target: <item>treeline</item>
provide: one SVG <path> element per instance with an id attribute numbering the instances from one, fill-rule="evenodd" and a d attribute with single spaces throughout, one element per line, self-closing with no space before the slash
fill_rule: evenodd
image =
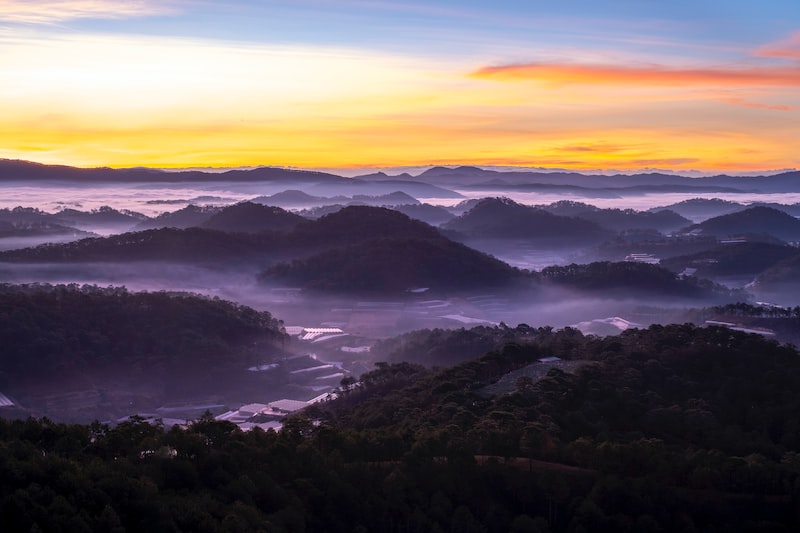
<path id="1" fill-rule="evenodd" d="M 233 266 L 240 262 L 265 262 L 283 242 L 280 235 L 271 233 L 253 234 L 228 233 L 216 230 L 192 227 L 184 229 L 164 228 L 125 233 L 106 237 L 88 238 L 66 243 L 44 244 L 34 247 L 0 252 L 0 260 L 6 262 L 33 262 L 75 263 L 90 262 L 128 263 L 143 261 L 166 261 L 195 263 L 211 265 Z"/>
<path id="2" fill-rule="evenodd" d="M 800 306 L 790 307 L 786 307 L 774 305 L 755 305 L 743 302 L 736 303 L 712 307 L 709 311 L 723 315 L 739 317 L 756 317 L 779 318 L 787 318 L 800 319 Z"/>
<path id="3" fill-rule="evenodd" d="M 498 326 L 478 326 L 470 328 L 445 329 L 439 328 L 417 330 L 377 341 L 371 349 L 372 355 L 380 360 L 392 363 L 408 362 L 431 367 L 452 366 L 467 360 L 476 358 L 492 350 L 501 348 L 505 344 L 513 342 L 526 342 L 552 332 L 552 327 L 532 328 L 524 323 L 512 328 L 502 324 Z"/>
<path id="4" fill-rule="evenodd" d="M 115 427 L 62 425 L 43 420 L 0 422 L 0 527 L 8 531 L 29 530 L 356 531 L 794 531 L 800 526 L 800 421 L 800 354 L 793 348 L 727 329 L 671 325 L 629 331 L 615 337 L 593 338 L 570 328 L 530 330 L 530 337 L 449 369 L 433 370 L 409 363 L 381 364 L 355 382 L 343 383 L 341 399 L 314 406 L 288 420 L 280 433 L 256 430 L 244 434 L 231 424 L 206 417 L 186 429 L 153 427 L 135 419 Z M 544 356 L 558 356 L 580 368 L 567 372 L 554 365 L 541 380 L 522 375 L 508 394 L 488 395 L 485 387 L 513 370 L 524 370 Z"/>
<path id="5" fill-rule="evenodd" d="M 540 274 L 543 281 L 585 291 L 594 291 L 616 289 L 620 291 L 657 293 L 669 297 L 724 297 L 743 296 L 742 291 L 731 290 L 709 280 L 691 277 L 680 276 L 660 266 L 630 261 L 612 262 L 603 261 L 586 264 L 572 264 L 564 266 L 550 266 L 543 269 Z"/>
<path id="6" fill-rule="evenodd" d="M 283 337 L 282 323 L 267 312 L 260 312 L 231 302 L 182 293 L 156 292 L 130 292 L 124 288 L 49 284 L 16 285 L 0 284 L 0 384 L 51 377 L 63 377 L 75 372 L 123 369 L 132 374 L 155 374 L 169 369 L 187 372 L 202 368 L 208 373 L 217 368 L 244 365 L 260 351 Z"/>

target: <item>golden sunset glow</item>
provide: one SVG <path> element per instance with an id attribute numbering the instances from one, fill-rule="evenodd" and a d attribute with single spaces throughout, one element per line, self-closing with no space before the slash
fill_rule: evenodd
<path id="1" fill-rule="evenodd" d="M 800 87 L 800 70 L 793 66 L 780 68 L 730 69 L 680 69 L 657 66 L 633 66 L 546 64 L 524 64 L 482 68 L 474 73 L 474 77 L 514 81 L 525 80 L 557 85 L 568 84 L 655 86 L 779 86 Z"/>
<path id="2" fill-rule="evenodd" d="M 474 47 L 467 53 L 424 53 L 415 49 L 347 43 L 294 42 L 147 34 L 98 28 L 82 31 L 61 31 L 60 25 L 69 21 L 157 18 L 169 22 L 190 11 L 195 2 L 103 2 L 88 0 L 37 3 L 0 2 L 0 16 L 19 25 L 0 28 L 0 66 L 5 81 L 0 86 L 0 157 L 83 166 L 156 166 L 160 167 L 280 165 L 303 167 L 356 167 L 442 164 L 531 165 L 576 169 L 661 167 L 714 170 L 792 167 L 800 164 L 800 64 L 798 32 L 738 51 L 738 59 L 649 60 L 643 52 L 594 53 L 600 62 L 575 61 L 553 47 L 553 61 L 504 59 L 508 44 L 484 54 Z M 220 16 L 239 16 L 245 6 L 220 12 Z"/>

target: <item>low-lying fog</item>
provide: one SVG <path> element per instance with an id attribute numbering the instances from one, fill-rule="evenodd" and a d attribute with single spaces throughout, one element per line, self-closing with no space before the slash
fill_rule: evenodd
<path id="1" fill-rule="evenodd" d="M 35 207 L 51 213 L 67 208 L 89 211 L 107 205 L 119 210 L 132 210 L 152 217 L 167 211 L 173 211 L 192 203 L 200 205 L 225 205 L 253 198 L 260 195 L 271 195 L 286 190 L 285 184 L 224 182 L 160 184 L 101 184 L 88 186 L 59 182 L 39 183 L 33 187 L 28 183 L 14 183 L 4 182 L 0 199 L 0 208 Z M 548 204 L 566 199 L 583 202 L 602 208 L 611 208 L 643 210 L 675 203 L 694 198 L 719 199 L 745 204 L 758 201 L 790 204 L 800 202 L 800 193 L 755 194 L 751 193 L 705 193 L 699 192 L 644 194 L 627 194 L 623 196 L 592 196 L 590 191 L 581 194 L 484 190 L 463 190 L 451 188 L 464 198 L 417 198 L 422 202 L 435 205 L 452 206 L 466 199 L 505 196 L 523 204 L 534 205 Z"/>
<path id="2" fill-rule="evenodd" d="M 224 397 L 195 395 L 192 401 L 201 406 L 219 401 L 226 405 L 271 401 L 286 397 L 304 400 L 337 386 L 340 375 L 357 375 L 371 368 L 374 360 L 368 349 L 376 340 L 423 328 L 463 328 L 496 324 L 562 327 L 575 326 L 587 333 L 614 334 L 626 328 L 685 320 L 685 310 L 713 305 L 721 302 L 660 297 L 630 297 L 618 291 L 595 293 L 535 286 L 528 290 L 484 290 L 441 293 L 434 286 L 378 296 L 335 297 L 309 293 L 292 287 L 269 286 L 257 281 L 257 275 L 266 265 L 260 259 L 224 267 L 154 261 L 29 264 L 0 262 L 0 283 L 91 284 L 101 286 L 123 286 L 132 291 L 184 291 L 232 301 L 270 313 L 291 328 L 340 328 L 343 334 L 303 341 L 296 336 L 276 358 L 291 352 L 309 360 L 297 362 L 297 382 L 270 390 L 243 369 L 243 393 Z M 225 205 L 285 190 L 285 186 L 260 183 L 234 183 L 107 185 L 80 187 L 61 184 L 3 185 L 0 208 L 31 207 L 52 213 L 68 207 L 87 212 L 105 206 L 152 216 L 177 210 L 191 203 L 198 205 Z M 509 192 L 503 194 L 526 205 L 548 204 L 561 200 L 574 200 L 601 207 L 643 210 L 695 198 L 719 198 L 742 203 L 758 202 L 800 203 L 800 194 L 761 195 L 689 193 L 627 196 L 623 198 L 589 198 L 571 195 Z M 41 413 L 64 417 L 101 416 L 91 410 L 101 392 L 88 375 L 86 383 L 43 383 L 37 395 L 30 391 L 28 401 Z M 500 239 L 493 247 L 487 245 L 485 251 L 514 266 L 538 271 L 547 266 L 592 261 L 578 249 L 552 249 Z M 129 414 L 125 409 L 161 409 L 165 396 L 126 383 L 119 385 L 114 408 L 102 417 Z M 76 239 L 79 235 L 0 238 L 0 250 Z M 794 289 L 769 296 L 770 301 L 782 305 L 797 305 L 797 293 Z M 460 191 L 466 199 L 500 195 L 498 191 Z M 417 198 L 422 202 L 452 206 L 464 199 Z M 112 226 L 82 227 L 81 229 L 103 235 L 116 232 Z M 742 287 L 751 280 L 741 276 L 727 281 L 733 287 Z M 305 370 L 319 368 L 323 375 L 312 378 Z M 51 396 L 53 387 L 62 389 L 59 396 Z"/>
<path id="3" fill-rule="evenodd" d="M 622 294 L 609 294 L 593 297 L 566 289 L 533 289 L 529 292 L 487 290 L 483 292 L 438 294 L 434 291 L 401 293 L 377 297 L 361 296 L 348 298 L 307 293 L 299 289 L 264 285 L 256 282 L 255 272 L 241 271 L 217 271 L 195 266 L 160 262 L 138 262 L 129 264 L 101 263 L 39 264 L 0 263 L 0 280 L 10 283 L 88 284 L 102 286 L 124 286 L 133 291 L 185 291 L 232 301 L 271 313 L 287 326 L 317 327 L 322 326 L 339 327 L 349 334 L 369 338 L 382 338 L 422 328 L 455 328 L 497 324 L 564 327 L 598 319 L 620 316 L 642 326 L 663 321 L 671 309 L 677 311 L 703 302 L 676 299 L 648 300 L 627 297 Z M 652 308 L 661 308 L 660 314 L 653 314 Z"/>

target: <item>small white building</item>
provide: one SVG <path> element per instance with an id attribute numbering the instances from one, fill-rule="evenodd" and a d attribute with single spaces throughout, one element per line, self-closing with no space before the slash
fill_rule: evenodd
<path id="1" fill-rule="evenodd" d="M 269 406 L 273 412 L 278 411 L 276 412 L 284 413 L 288 414 L 304 408 L 308 406 L 308 402 L 304 401 L 286 399 L 282 399 L 274 402 L 270 402 Z"/>
<path id="2" fill-rule="evenodd" d="M 270 405 L 263 404 L 257 403 L 252 403 L 241 406 L 238 411 L 239 415 L 243 417 L 250 417 L 270 411 Z"/>
<path id="3" fill-rule="evenodd" d="M 0 407 L 13 407 L 14 405 L 13 401 L 10 400 L 5 394 L 1 393 L 0 394 Z"/>

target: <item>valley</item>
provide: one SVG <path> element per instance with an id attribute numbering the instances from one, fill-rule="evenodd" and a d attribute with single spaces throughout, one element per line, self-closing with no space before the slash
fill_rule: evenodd
<path id="1" fill-rule="evenodd" d="M 492 196 L 476 198 L 470 180 L 478 180 L 484 172 L 465 168 L 434 169 L 416 176 L 351 178 L 268 169 L 235 172 L 233 176 L 173 173 L 153 177 L 127 172 L 128 185 L 98 183 L 78 169 L 30 168 L 17 164 L 20 174 L 2 179 L 6 206 L 0 213 L 0 278 L 8 291 L 62 291 L 76 298 L 83 292 L 124 290 L 143 295 L 193 294 L 270 314 L 281 321 L 282 341 L 232 366 L 214 371 L 191 364 L 192 372 L 163 363 L 187 346 L 166 348 L 152 355 L 158 362 L 151 373 L 136 373 L 128 366 L 101 368 L 90 362 L 53 377 L 36 365 L 53 365 L 22 346 L 17 356 L 39 361 L 26 373 L 7 377 L 0 389 L 15 405 L 4 412 L 74 421 L 122 420 L 131 414 L 176 421 L 194 419 L 206 410 L 229 419 L 240 406 L 283 401 L 306 402 L 340 390 L 342 379 L 355 379 L 381 361 L 396 358 L 383 347 L 388 340 L 419 331 L 500 331 L 523 323 L 532 327 L 575 328 L 587 334 L 607 336 L 653 324 L 719 322 L 796 343 L 792 314 L 800 290 L 792 273 L 800 259 L 797 204 L 775 202 L 775 188 L 787 188 L 787 178 L 763 178 L 765 193 L 733 192 L 741 202 L 702 197 L 708 188 L 699 179 L 696 191 L 684 192 L 694 181 L 663 179 L 663 196 L 648 193 L 649 208 L 640 210 L 643 192 L 620 188 L 607 208 L 610 182 L 590 177 L 571 176 L 572 187 L 582 187 L 579 201 L 572 190 L 546 191 L 533 202 L 520 202 L 519 185 L 527 181 L 548 183 L 550 174 L 493 173 Z M 23 195 L 16 180 L 35 170 L 50 181 L 60 175 L 58 201 L 29 194 L 27 204 L 10 205 Z M 457 356 L 406 354 L 409 359 L 430 367 L 461 359 Z M 739 301 L 754 307 L 732 320 L 725 307 Z M 83 351 L 94 341 L 77 331 L 75 345 Z M 631 188 L 644 178 L 619 178 Z M 73 328 L 50 318 L 56 331 Z M 768 317 L 764 309 L 786 309 Z M 199 336 L 216 335 L 213 325 Z M 156 333 L 136 332 L 145 340 Z M 106 171 L 117 180 L 121 171 Z"/>

